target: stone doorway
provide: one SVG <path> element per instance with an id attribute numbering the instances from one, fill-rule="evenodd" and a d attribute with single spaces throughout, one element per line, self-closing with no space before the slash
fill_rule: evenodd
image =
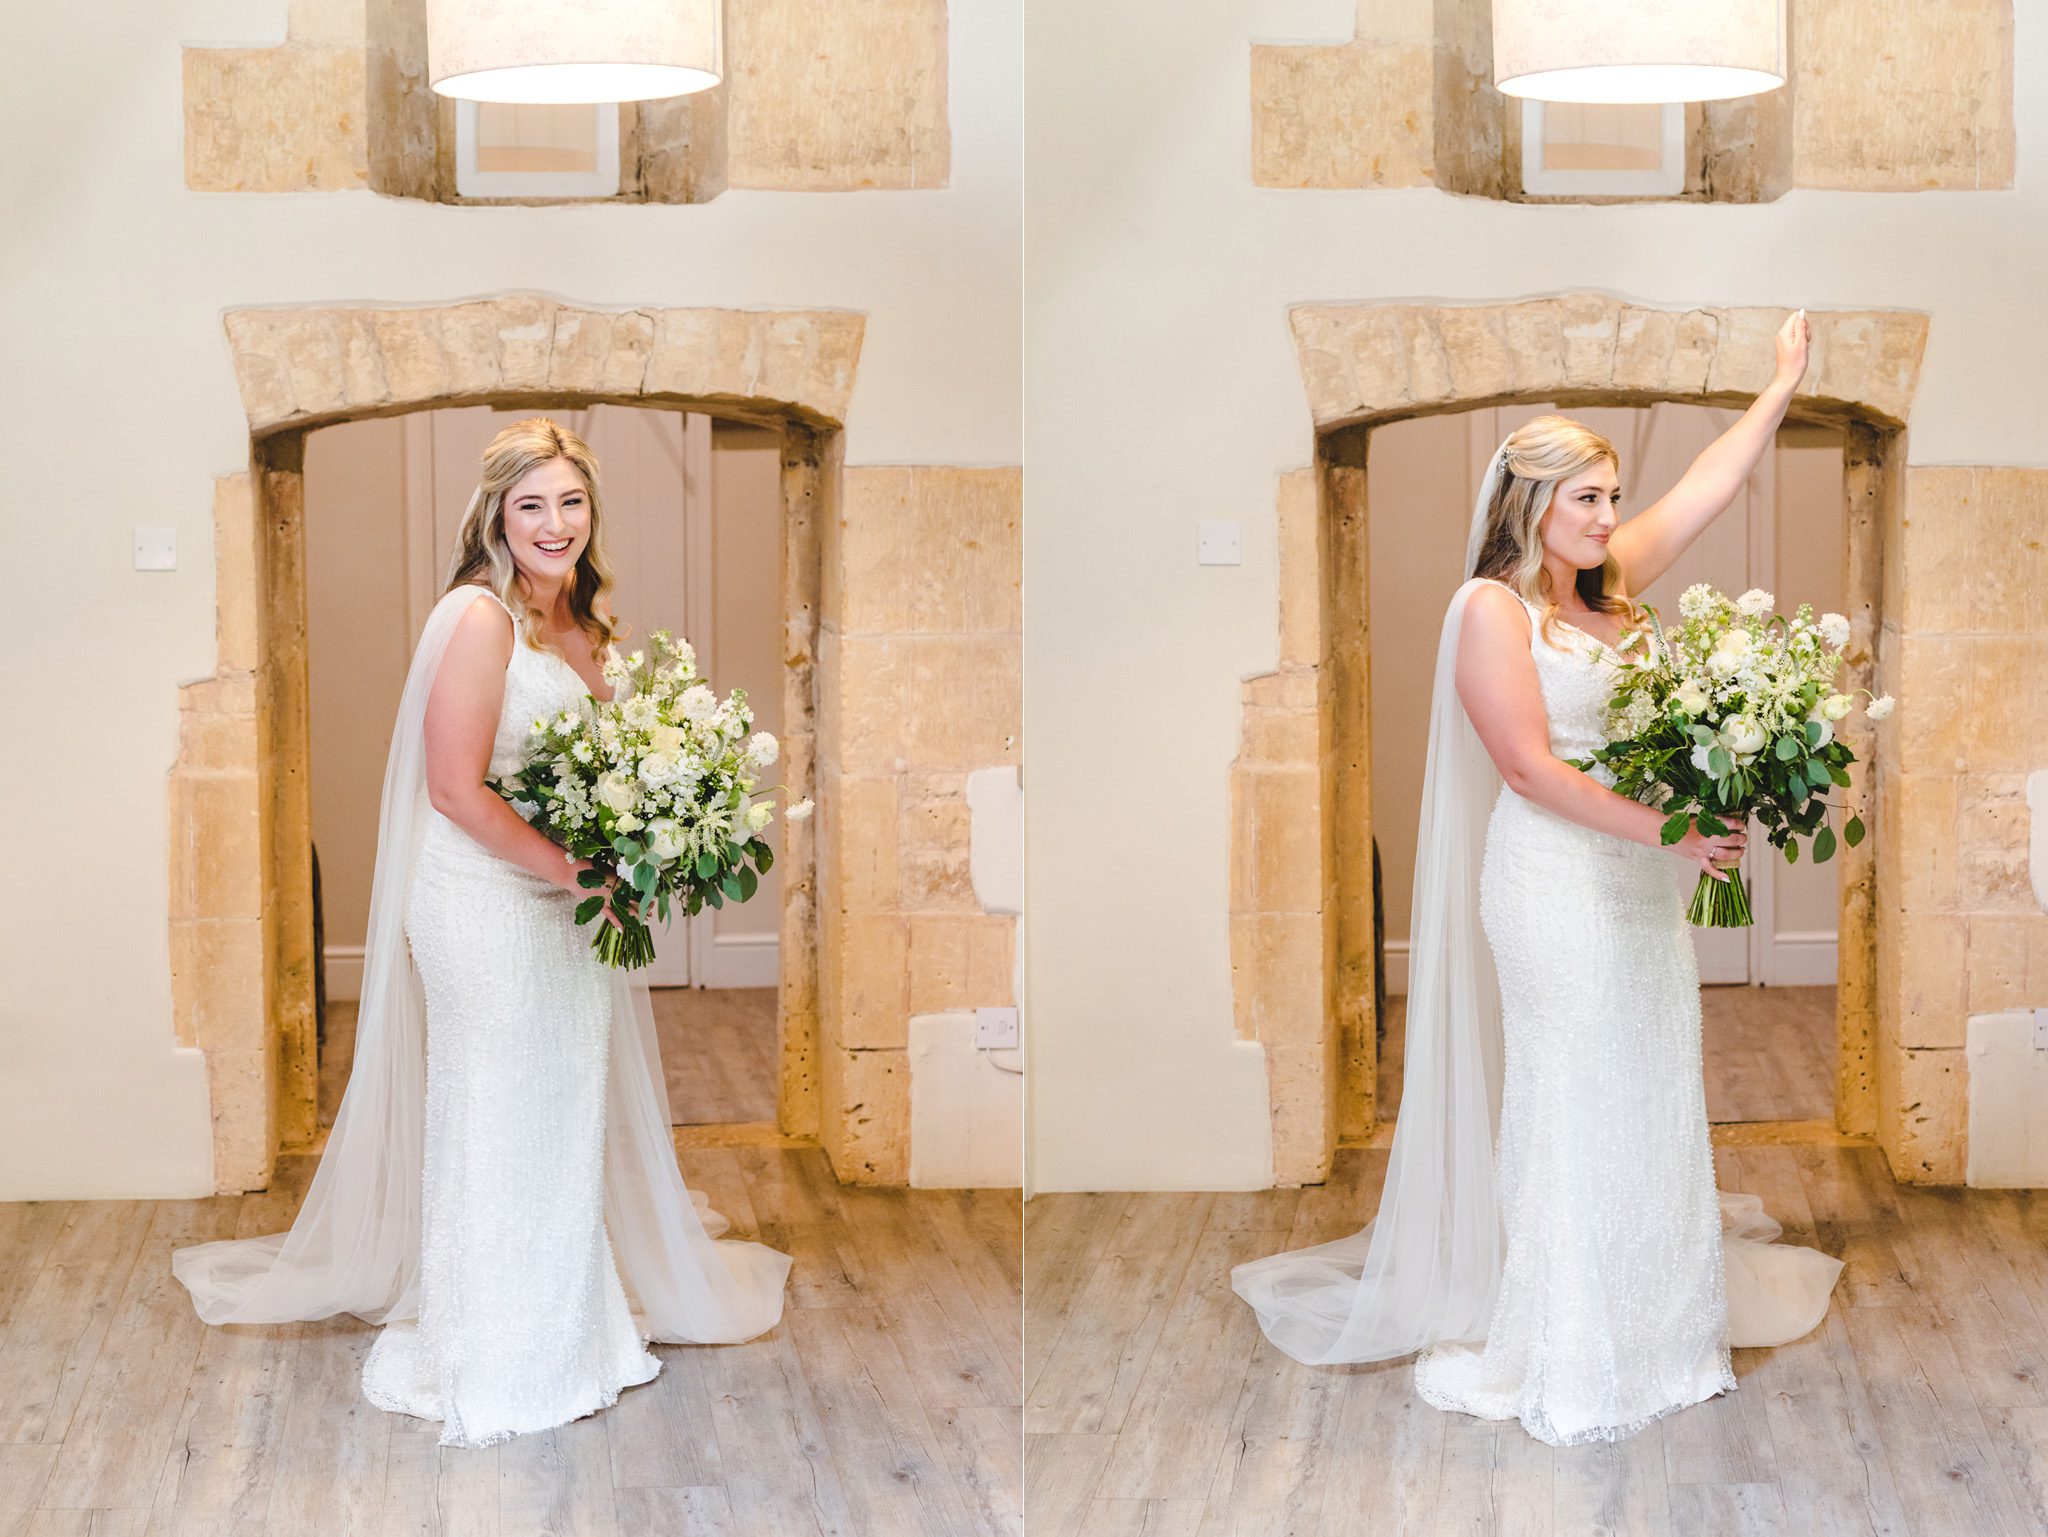
<path id="1" fill-rule="evenodd" d="M 794 794 L 829 799 L 833 769 L 819 767 L 818 719 L 833 709 L 837 684 L 818 658 L 840 592 L 828 593 L 824 575 L 836 552 L 841 428 L 862 336 L 862 317 L 843 313 L 674 310 L 597 311 L 526 295 L 441 308 L 242 310 L 225 320 L 251 434 L 250 469 L 215 483 L 217 673 L 180 689 L 180 750 L 169 780 L 172 995 L 179 1040 L 207 1054 L 217 1191 L 262 1189 L 280 1149 L 306 1147 L 317 1128 L 303 546 L 303 450 L 308 431 L 347 420 L 471 403 L 547 409 L 606 403 L 664 406 L 772 428 L 782 436 L 785 779 Z M 823 1139 L 838 1168 L 843 1155 L 825 1102 L 842 1078 L 820 1064 L 820 960 L 839 925 L 820 921 L 818 840 L 809 823 L 793 825 L 784 854 L 776 1138 Z"/>
<path id="2" fill-rule="evenodd" d="M 1528 401 L 1571 408 L 1676 401 L 1743 408 L 1769 378 L 1773 336 L 1786 312 L 1760 309 L 1652 310 L 1594 294 L 1492 306 L 1373 305 L 1297 307 L 1290 317 L 1316 433 L 1315 468 L 1284 476 L 1279 497 L 1280 666 L 1243 684 L 1243 744 L 1232 770 L 1231 942 L 1237 1031 L 1266 1049 L 1275 1184 L 1321 1181 L 1337 1146 L 1383 1137 L 1375 1086 L 1375 953 L 1370 859 L 1371 812 L 1365 467 L 1373 428 L 1408 418 Z M 1835 1109 L 1832 1125 L 1761 1125 L 1753 1137 L 1875 1137 L 1901 1179 L 1944 1180 L 1962 1106 L 1959 1091 L 1931 1108 L 1921 1084 L 1957 1065 L 1901 1044 L 1898 968 L 1879 961 L 1898 947 L 1896 910 L 1879 902 L 1882 862 L 1901 862 L 1896 748 L 1862 722 L 1847 739 L 1867 766 L 1845 798 L 1874 829 L 1842 865 Z M 1809 373 L 1787 419 L 1828 424 L 1843 431 L 1847 610 L 1853 628 L 1844 685 L 1882 691 L 1903 641 L 1897 614 L 1905 504 L 1905 429 L 1926 337 L 1926 317 L 1902 312 L 1816 313 Z"/>

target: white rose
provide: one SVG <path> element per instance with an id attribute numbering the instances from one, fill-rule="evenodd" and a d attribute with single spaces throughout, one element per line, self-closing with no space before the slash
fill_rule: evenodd
<path id="1" fill-rule="evenodd" d="M 1758 617 L 1771 611 L 1775 601 L 1774 595 L 1762 589 L 1752 588 L 1740 596 L 1736 601 L 1737 611 L 1746 617 Z"/>
<path id="2" fill-rule="evenodd" d="M 1883 720 L 1892 713 L 1894 706 L 1893 697 L 1887 694 L 1873 699 L 1865 710 L 1868 718 L 1874 720 Z"/>
<path id="3" fill-rule="evenodd" d="M 650 753 L 641 760 L 639 778 L 650 787 L 658 787 L 671 783 L 679 776 L 681 768 L 680 760 L 677 756 L 663 753 Z"/>
<path id="4" fill-rule="evenodd" d="M 1833 739 L 1833 727 L 1829 719 L 1824 714 L 1816 713 L 1811 719 L 1820 726 L 1820 740 L 1812 745 L 1813 750 L 1817 750 L 1829 744 Z"/>
<path id="5" fill-rule="evenodd" d="M 1842 720 L 1849 712 L 1853 703 L 1851 696 L 1840 694 L 1831 694 L 1821 701 L 1818 714 L 1825 720 L 1831 722 Z"/>
<path id="6" fill-rule="evenodd" d="M 753 833 L 758 833 L 766 827 L 773 816 L 773 807 L 766 803 L 758 803 L 749 807 L 746 813 L 745 822 L 748 830 Z"/>
<path id="7" fill-rule="evenodd" d="M 718 701 L 712 689 L 699 683 L 685 690 L 678 701 L 678 706 L 685 719 L 699 724 L 712 718 L 718 710 Z"/>
<path id="8" fill-rule="evenodd" d="M 1750 648 L 1750 638 L 1745 630 L 1736 629 L 1725 632 L 1717 643 L 1707 662 L 1711 670 L 1724 676 L 1737 672 L 1743 667 L 1748 657 Z"/>
<path id="9" fill-rule="evenodd" d="M 810 816 L 815 808 L 811 799 L 806 798 L 784 808 L 785 819 L 792 822 L 802 821 Z"/>
<path id="10" fill-rule="evenodd" d="M 1829 612 L 1821 616 L 1818 626 L 1822 638 L 1833 648 L 1839 650 L 1848 643 L 1851 628 L 1848 619 L 1839 613 Z"/>
<path id="11" fill-rule="evenodd" d="M 648 728 L 649 741 L 653 750 L 665 754 L 680 756 L 685 747 L 686 733 L 682 727 L 668 724 L 656 724 Z"/>
<path id="12" fill-rule="evenodd" d="M 609 808 L 617 813 L 628 813 L 637 802 L 638 793 L 630 778 L 618 772 L 607 772 L 599 778 L 597 786 L 597 797 Z"/>
<path id="13" fill-rule="evenodd" d="M 1676 691 L 1673 697 L 1686 714 L 1693 716 L 1699 715 L 1708 707 L 1709 699 L 1703 687 L 1696 680 L 1687 680 Z"/>
<path id="14" fill-rule="evenodd" d="M 686 839 L 680 824 L 670 818 L 656 818 L 648 824 L 647 848 L 656 858 L 665 861 L 675 859 L 681 856 L 686 846 Z"/>
<path id="15" fill-rule="evenodd" d="M 643 825 L 639 818 L 629 812 L 618 816 L 615 821 L 615 827 L 618 831 L 627 832 L 637 830 Z"/>
<path id="16" fill-rule="evenodd" d="M 1738 714 L 1728 718 L 1719 736 L 1720 743 L 1738 757 L 1754 754 L 1764 746 L 1767 736 L 1761 724 L 1752 717 L 1745 714 Z"/>
<path id="17" fill-rule="evenodd" d="M 779 755 L 779 743 L 773 735 L 764 731 L 754 733 L 748 744 L 748 752 L 756 764 L 764 767 L 773 764 Z"/>

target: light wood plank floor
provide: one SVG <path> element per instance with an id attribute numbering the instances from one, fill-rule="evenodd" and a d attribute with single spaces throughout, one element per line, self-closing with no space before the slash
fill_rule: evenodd
<path id="1" fill-rule="evenodd" d="M 672 1120 L 678 1125 L 773 1122 L 776 1116 L 777 1056 L 776 989 L 770 988 L 734 989 L 659 988 L 651 990 L 658 1039 L 671 1101 Z M 357 1002 L 330 998 L 320 1074 L 321 1127 L 331 1128 L 352 1060 Z"/>
<path id="2" fill-rule="evenodd" d="M 1808 987 L 1709 986 L 1701 988 L 1705 1085 L 1710 1120 L 1718 1124 L 1766 1121 L 1827 1121 L 1833 1117 L 1836 989 L 1832 985 Z M 1382 1120 L 1392 1119 L 1400 1100 L 1405 997 L 1390 997 L 1378 1065 L 1377 1090 Z"/>
<path id="3" fill-rule="evenodd" d="M 168 1269 L 169 1250 L 194 1240 L 277 1231 L 290 1220 L 312 1161 L 292 1158 L 272 1192 L 185 1202 L 0 1203 L 0 1537 L 355 1537 L 356 1533 L 688 1537 L 1016 1537 L 1020 1531 L 1020 1206 L 1015 1192 L 882 1191 L 839 1187 L 818 1151 L 746 1148 L 685 1151 L 684 1172 L 746 1236 L 758 1236 L 796 1255 L 785 1321 L 767 1337 L 740 1347 L 656 1347 L 663 1372 L 593 1417 L 477 1451 L 438 1448 L 434 1424 L 376 1410 L 360 1394 L 360 1368 L 375 1330 L 353 1319 L 277 1327 L 206 1328 Z"/>
<path id="4" fill-rule="evenodd" d="M 1512 1533 L 1527 1537 L 1791 1534 L 1795 1537 L 2003 1537 L 2048 1532 L 2048 1193 L 1917 1190 L 1893 1185 L 1874 1149 L 1818 1146 L 1718 1148 L 1722 1186 L 1760 1193 L 1792 1238 L 1815 1242 L 1848 1262 L 1825 1325 L 1788 1347 L 1736 1352 L 1740 1390 L 1671 1416 L 1620 1445 L 1552 1450 L 1515 1427 L 1435 1411 L 1413 1395 L 1410 1366 L 1302 1368 L 1268 1346 L 1227 1281 L 1234 1262 L 1354 1231 L 1372 1212 L 1386 1154 L 1346 1150 L 1329 1185 L 1290 1193 L 1039 1195 L 1027 1210 L 1027 1508 L 1030 1537 L 1322 1537 Z"/>

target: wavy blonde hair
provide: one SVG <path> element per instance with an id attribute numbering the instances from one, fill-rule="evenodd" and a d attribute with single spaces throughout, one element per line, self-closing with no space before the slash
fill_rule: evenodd
<path id="1" fill-rule="evenodd" d="M 1557 643 L 1553 628 L 1561 595 L 1551 592 L 1539 527 L 1560 483 L 1604 459 L 1620 474 L 1619 455 L 1609 439 L 1580 422 L 1553 413 L 1530 419 L 1507 437 L 1502 471 L 1490 506 L 1473 575 L 1500 579 L 1541 608 L 1544 639 Z M 1574 581 L 1579 596 L 1590 609 L 1620 617 L 1624 632 L 1642 625 L 1646 617 L 1625 591 L 1622 572 L 1610 553 L 1600 567 L 1579 570 Z"/>
<path id="2" fill-rule="evenodd" d="M 610 618 L 608 601 L 615 579 L 602 550 L 602 501 L 597 458 L 578 434 L 546 417 L 531 417 L 502 429 L 483 451 L 480 480 L 465 509 L 444 593 L 464 583 L 487 585 L 513 613 L 525 615 L 517 627 L 526 645 L 545 651 L 540 613 L 524 596 L 522 579 L 504 535 L 504 504 L 509 490 L 534 468 L 555 458 L 566 459 L 577 471 L 587 490 L 591 532 L 570 580 L 568 598 L 573 621 L 589 638 L 594 656 L 629 633 L 627 626 Z"/>

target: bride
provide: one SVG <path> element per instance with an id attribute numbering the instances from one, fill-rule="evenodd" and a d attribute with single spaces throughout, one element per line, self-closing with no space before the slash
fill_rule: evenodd
<path id="1" fill-rule="evenodd" d="M 1813 1250 L 1770 1242 L 1780 1231 L 1755 1197 L 1717 1194 L 1705 1107 L 1697 965 L 1670 853 L 1726 881 L 1746 842 L 1742 830 L 1661 844 L 1662 813 L 1615 793 L 1605 767 L 1584 774 L 1563 762 L 1598 747 L 1622 637 L 1644 621 L 1629 595 L 1653 583 L 1737 493 L 1770 443 L 1807 365 L 1808 325 L 1801 310 L 1777 334 L 1774 382 L 1660 502 L 1620 524 L 1619 457 L 1609 440 L 1565 416 L 1540 416 L 1512 432 L 1493 457 L 1473 512 L 1463 583 L 1449 603 L 1436 668 L 1415 883 L 1403 1094 L 1377 1220 L 1351 1237 L 1238 1265 L 1231 1280 L 1277 1348 L 1308 1365 L 1373 1361 L 1416 1353 L 1415 1391 L 1432 1406 L 1520 1424 L 1549 1445 L 1622 1439 L 1664 1415 L 1735 1387 L 1729 1347 L 1786 1343 L 1819 1324 L 1842 1262 Z"/>
<path id="2" fill-rule="evenodd" d="M 518 816 L 483 780 L 514 771 L 535 718 L 580 707 L 619 674 L 598 659 L 615 659 L 597 461 L 579 437 L 544 417 L 509 426 L 488 445 L 444 594 L 430 613 L 410 665 L 387 760 L 353 1066 L 329 1142 L 289 1232 L 177 1249 L 172 1268 L 208 1324 L 271 1323 L 351 1313 L 383 1326 L 364 1365 L 363 1391 L 379 1407 L 441 1422 L 440 1444 L 473 1447 L 556 1426 L 602 1408 L 661 1369 L 647 1342 L 743 1342 L 778 1324 L 790 1258 L 760 1244 L 713 1240 L 727 1225 L 686 1190 L 677 1167 L 647 985 L 598 961 L 573 917 L 585 868 Z"/>

